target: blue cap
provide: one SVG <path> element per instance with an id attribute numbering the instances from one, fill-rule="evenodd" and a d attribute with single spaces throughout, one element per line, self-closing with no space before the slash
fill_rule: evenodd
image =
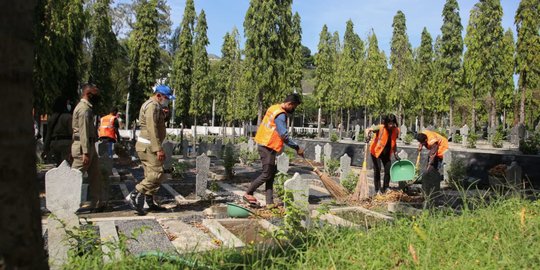
<path id="1" fill-rule="evenodd" d="M 166 96 L 167 98 L 171 100 L 175 100 L 176 98 L 173 94 L 173 92 L 171 88 L 166 85 L 160 84 L 162 85 L 157 85 L 155 88 L 155 93 L 159 93 Z"/>

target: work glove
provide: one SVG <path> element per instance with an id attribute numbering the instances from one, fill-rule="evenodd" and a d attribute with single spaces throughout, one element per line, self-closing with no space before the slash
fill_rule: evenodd
<path id="1" fill-rule="evenodd" d="M 297 149 L 297 154 L 303 158 L 304 158 L 304 149 L 300 147 Z"/>

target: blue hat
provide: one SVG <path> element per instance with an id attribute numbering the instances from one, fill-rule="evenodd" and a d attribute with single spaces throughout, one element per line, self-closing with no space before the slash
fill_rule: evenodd
<path id="1" fill-rule="evenodd" d="M 171 100 L 175 100 L 176 98 L 173 94 L 173 92 L 171 88 L 166 85 L 160 84 L 162 85 L 157 85 L 155 88 L 155 93 L 159 93 L 166 96 L 167 98 Z"/>

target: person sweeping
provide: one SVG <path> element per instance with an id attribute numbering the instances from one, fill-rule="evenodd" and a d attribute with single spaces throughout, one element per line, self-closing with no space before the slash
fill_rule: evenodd
<path id="1" fill-rule="evenodd" d="M 371 144 L 370 149 L 371 157 L 373 161 L 375 193 L 379 194 L 384 193 L 389 188 L 390 178 L 391 158 L 392 152 L 396 160 L 400 160 L 397 154 L 396 141 L 399 135 L 400 131 L 397 125 L 396 115 L 390 114 L 383 116 L 382 124 L 365 129 L 365 135 L 369 142 L 370 134 L 375 132 L 375 136 Z M 381 162 L 384 169 L 384 176 L 383 185 L 381 191 Z"/>
<path id="2" fill-rule="evenodd" d="M 303 157 L 305 151 L 298 144 L 291 139 L 287 129 L 287 113 L 293 113 L 297 106 L 301 104 L 301 100 L 299 95 L 295 93 L 287 96 L 282 104 L 276 104 L 269 107 L 262 121 L 259 126 L 254 140 L 258 145 L 258 150 L 262 164 L 262 172 L 259 177 L 252 181 L 251 185 L 243 196 L 243 200 L 253 206 L 260 206 L 257 200 L 253 195 L 256 189 L 263 184 L 265 184 L 266 198 L 266 202 L 267 208 L 275 207 L 273 197 L 273 189 L 274 177 L 277 170 L 276 161 L 276 155 L 282 151 L 284 144 L 296 150 L 297 154 Z"/>

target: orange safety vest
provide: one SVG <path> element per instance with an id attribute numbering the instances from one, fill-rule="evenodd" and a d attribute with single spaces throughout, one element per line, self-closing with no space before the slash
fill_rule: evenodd
<path id="1" fill-rule="evenodd" d="M 284 143 L 283 140 L 277 131 L 277 128 L 275 123 L 275 119 L 278 115 L 282 113 L 286 113 L 286 111 L 281 108 L 281 104 L 276 104 L 269 107 L 258 129 L 254 141 L 260 145 L 262 145 L 274 150 L 277 152 L 281 152 Z"/>
<path id="2" fill-rule="evenodd" d="M 435 144 L 439 144 L 439 147 L 437 152 L 437 156 L 442 159 L 444 154 L 448 149 L 448 141 L 445 137 L 435 132 L 426 130 L 421 132 L 427 136 L 427 149 L 431 149 Z"/>
<path id="3" fill-rule="evenodd" d="M 379 129 L 371 144 L 370 149 L 370 153 L 377 158 L 380 156 L 386 145 L 388 140 L 388 133 L 386 129 L 385 130 L 384 125 L 379 125 Z M 398 127 L 393 127 L 392 129 L 391 140 L 391 150 L 390 154 L 394 152 L 396 147 L 396 141 L 400 131 Z"/>
<path id="4" fill-rule="evenodd" d="M 117 118 L 114 116 L 109 114 L 101 118 L 100 125 L 98 132 L 98 136 L 101 138 L 102 137 L 108 137 L 113 139 L 116 140 L 116 134 L 114 126 L 114 120 Z"/>

